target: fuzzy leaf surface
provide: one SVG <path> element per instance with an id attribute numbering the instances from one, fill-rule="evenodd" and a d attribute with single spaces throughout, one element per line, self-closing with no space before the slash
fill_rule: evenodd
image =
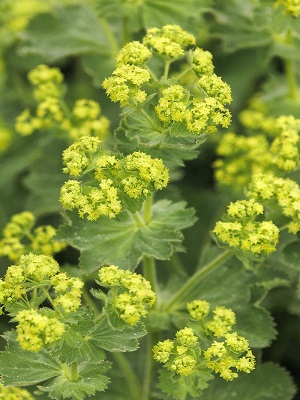
<path id="1" fill-rule="evenodd" d="M 283 368 L 277 365 L 269 363 L 267 363 L 257 366 L 255 370 L 249 374 L 245 374 L 241 373 L 239 377 L 231 382 L 227 382 L 221 379 L 217 379 L 212 382 L 207 390 L 203 392 L 203 400 L 225 400 L 232 399 L 255 400 L 292 400 L 296 391 L 292 380 L 288 372 Z"/>
<path id="2" fill-rule="evenodd" d="M 169 259 L 174 252 L 183 250 L 182 243 L 183 237 L 181 230 L 191 226 L 195 220 L 193 208 L 186 208 L 185 202 L 173 203 L 167 200 L 161 200 L 154 204 L 153 209 L 153 215 L 151 220 L 147 225 L 139 227 L 129 214 L 124 212 L 115 219 L 110 220 L 106 218 L 100 219 L 96 221 L 89 221 L 79 218 L 75 212 L 67 214 L 67 224 L 61 226 L 57 235 L 57 239 L 68 243 L 81 251 L 81 257 L 80 264 L 83 269 L 83 274 L 91 273 L 98 269 L 101 265 L 108 264 L 118 265 L 122 268 L 127 269 L 134 269 L 145 255 L 154 257 L 158 259 Z"/>
<path id="3" fill-rule="evenodd" d="M 52 13 L 40 14 L 30 22 L 25 32 L 22 37 L 23 41 L 23 45 L 21 49 L 21 53 L 26 54 L 37 54 L 44 57 L 49 62 L 66 57 L 71 56 L 89 53 L 109 53 L 110 47 L 106 37 L 95 12 L 89 6 L 82 4 L 75 4 L 67 6 L 57 6 Z"/>

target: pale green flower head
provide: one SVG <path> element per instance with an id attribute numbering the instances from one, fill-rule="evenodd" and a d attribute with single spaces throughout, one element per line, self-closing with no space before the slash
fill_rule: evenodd
<path id="1" fill-rule="evenodd" d="M 38 255 L 31 253 L 21 256 L 19 264 L 22 269 L 23 267 L 26 277 L 36 282 L 42 282 L 47 279 L 48 279 L 54 275 L 59 271 L 59 266 L 57 262 L 50 256 L 44 255 Z"/>
<path id="2" fill-rule="evenodd" d="M 187 309 L 192 318 L 199 321 L 203 319 L 206 315 L 208 315 L 210 308 L 210 306 L 208 302 L 204 300 L 195 300 L 187 304 Z"/>
<path id="3" fill-rule="evenodd" d="M 141 43 L 137 41 L 133 41 L 126 44 L 125 45 L 119 52 L 116 58 L 117 63 L 118 67 L 119 65 L 128 64 L 140 66 L 147 62 L 149 58 L 150 58 L 152 54 L 150 50 L 144 45 Z"/>
<path id="4" fill-rule="evenodd" d="M 24 310 L 19 312 L 15 318 L 18 323 L 16 330 L 17 332 L 17 339 L 21 347 L 25 350 L 36 352 L 40 351 L 45 345 L 50 344 L 60 339 L 64 332 L 65 331 L 64 324 L 63 324 L 55 318 L 49 318 L 40 314 L 39 312 L 33 309 L 28 310 Z"/>
<path id="5" fill-rule="evenodd" d="M 152 350 L 153 352 L 153 358 L 158 362 L 162 363 L 166 363 L 169 359 L 170 358 L 171 352 L 174 347 L 174 343 L 171 339 L 166 339 L 165 341 L 159 342 L 154 346 Z"/>
<path id="6" fill-rule="evenodd" d="M 214 66 L 212 61 L 213 59 L 212 53 L 206 50 L 204 50 L 198 47 L 197 46 L 194 50 L 190 50 L 190 55 L 192 68 L 195 73 L 199 76 L 206 75 L 212 75 L 214 71 Z"/>
<path id="7" fill-rule="evenodd" d="M 294 17 L 299 17 L 300 15 L 300 4 L 299 0 L 276 0 L 275 3 L 275 5 L 279 5 L 279 4 L 283 5 L 284 9 L 286 14 L 289 14 Z"/>
<path id="8" fill-rule="evenodd" d="M 34 399 L 31 395 L 26 389 L 22 389 L 17 387 L 5 387 L 0 382 L 0 399 L 3 400 L 34 400 Z"/>
<path id="9" fill-rule="evenodd" d="M 144 38 L 143 41 L 144 44 L 153 48 L 155 52 L 162 56 L 173 59 L 179 58 L 183 56 L 186 49 L 190 46 L 195 45 L 195 37 L 191 34 L 187 32 L 177 25 L 164 25 L 161 29 L 157 28 L 152 28 L 148 29 Z"/>

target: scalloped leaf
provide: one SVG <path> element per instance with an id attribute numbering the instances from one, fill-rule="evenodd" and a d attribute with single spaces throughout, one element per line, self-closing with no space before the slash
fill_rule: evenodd
<path id="1" fill-rule="evenodd" d="M 78 367 L 80 378 L 78 381 L 74 382 L 70 381 L 63 375 L 60 376 L 53 379 L 44 386 L 38 386 L 41 391 L 48 392 L 50 397 L 54 399 L 63 399 L 67 398 L 76 399 L 83 399 L 87 396 L 94 395 L 98 391 L 104 391 L 109 383 L 109 378 L 103 375 L 109 368 L 108 362 L 102 365 L 83 364 Z"/>
<path id="2" fill-rule="evenodd" d="M 130 326 L 125 324 L 122 329 L 113 329 L 107 318 L 103 318 L 97 323 L 92 331 L 89 336 L 89 341 L 94 344 L 100 348 L 110 352 L 129 352 L 137 350 L 139 346 L 138 339 L 146 335 L 148 333 L 144 330 L 144 326 L 142 324 L 138 324 L 134 326 Z"/>
<path id="3" fill-rule="evenodd" d="M 65 57 L 90 53 L 103 53 L 108 54 L 111 52 L 109 43 L 96 13 L 86 4 L 74 4 L 72 5 L 55 7 L 53 12 L 41 14 L 31 20 L 26 30 L 22 35 L 23 44 L 20 50 L 20 54 L 37 54 L 44 57 L 49 62 L 57 60 Z"/>
<path id="4" fill-rule="evenodd" d="M 67 213 L 67 224 L 61 226 L 56 237 L 57 239 L 68 243 L 81 251 L 81 255 L 80 264 L 83 269 L 83 274 L 88 274 L 97 270 L 101 265 L 110 264 L 118 265 L 124 269 L 134 269 L 144 256 L 151 256 L 161 260 L 169 259 L 174 252 L 179 251 L 183 251 L 182 243 L 183 237 L 181 230 L 190 226 L 195 222 L 194 211 L 192 208 L 186 208 L 186 202 L 172 203 L 167 200 L 161 200 L 153 205 L 153 215 L 151 220 L 147 225 L 139 227 L 129 214 L 124 212 L 115 219 L 110 220 L 106 218 L 101 219 L 97 221 L 89 221 L 79 218 L 75 212 L 71 213 Z"/>
<path id="5" fill-rule="evenodd" d="M 221 379 L 214 380 L 206 391 L 202 395 L 201 399 L 206 400 L 228 400 L 232 399 L 253 400 L 292 400 L 296 392 L 296 389 L 291 377 L 285 369 L 277 365 L 268 363 L 257 366 L 255 370 L 249 374 L 240 374 L 239 378 L 236 379 L 231 382 L 227 382 Z"/>
<path id="6" fill-rule="evenodd" d="M 147 111 L 151 119 L 155 125 L 151 124 L 147 117 L 138 110 L 132 111 L 125 110 L 124 116 L 119 127 L 116 131 L 116 137 L 118 144 L 118 149 L 122 152 L 129 153 L 138 148 L 142 151 L 154 157 L 159 157 L 165 162 L 171 162 L 179 165 L 183 165 L 183 160 L 190 160 L 196 158 L 198 154 L 197 148 L 205 141 L 207 135 L 203 134 L 199 135 L 193 134 L 187 130 L 185 123 L 174 123 L 169 127 L 169 131 L 164 131 L 164 126 L 158 119 L 154 110 L 150 106 Z"/>
<path id="7" fill-rule="evenodd" d="M 197 397 L 202 396 L 202 391 L 208 387 L 208 382 L 214 378 L 213 374 L 205 367 L 202 369 L 197 369 L 193 371 L 190 375 L 186 376 L 180 376 L 175 374 L 175 373 L 164 368 L 161 369 L 159 378 L 160 382 L 158 387 L 168 394 L 173 398 L 178 399 L 185 399 L 188 394 L 193 398 Z"/>

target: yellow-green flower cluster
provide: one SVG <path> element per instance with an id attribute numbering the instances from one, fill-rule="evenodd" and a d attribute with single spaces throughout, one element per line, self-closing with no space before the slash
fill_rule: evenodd
<path id="1" fill-rule="evenodd" d="M 275 202 L 279 205 L 282 211 L 282 214 L 292 220 L 288 224 L 288 232 L 295 234 L 300 231 L 300 186 L 294 181 L 287 178 L 280 178 L 270 174 L 255 174 L 249 187 L 247 195 L 252 197 L 260 201 Z"/>
<path id="2" fill-rule="evenodd" d="M 0 241 L 0 256 L 6 256 L 13 261 L 17 261 L 22 254 L 26 254 L 32 252 L 39 254 L 52 255 L 62 250 L 66 245 L 53 240 L 56 234 L 56 229 L 49 225 L 40 226 L 33 229 L 36 220 L 33 214 L 26 211 L 21 213 L 13 215 L 9 223 L 3 228 L 3 237 Z"/>
<path id="3" fill-rule="evenodd" d="M 211 334 L 218 338 L 224 337 L 232 328 L 236 321 L 235 313 L 231 309 L 221 306 L 216 307 L 210 314 L 210 305 L 207 301 L 203 300 L 195 300 L 187 304 L 187 309 L 192 319 L 203 322 L 203 326 L 207 334 Z"/>
<path id="4" fill-rule="evenodd" d="M 84 284 L 79 278 L 73 277 L 69 277 L 64 273 L 58 273 L 51 278 L 51 285 L 53 286 L 56 296 L 53 302 L 54 305 L 60 309 L 63 309 L 64 313 L 69 313 L 74 311 L 79 308 L 81 304 L 81 300 L 82 288 Z"/>
<path id="5" fill-rule="evenodd" d="M 45 65 L 40 65 L 28 73 L 28 77 L 30 81 L 35 88 L 33 94 L 38 104 L 34 117 L 31 113 L 29 109 L 25 109 L 16 119 L 15 127 L 17 132 L 24 136 L 32 134 L 35 130 L 44 129 L 55 128 L 60 132 L 67 134 L 71 139 L 75 140 L 85 135 L 89 135 L 103 138 L 107 135 L 110 123 L 108 119 L 101 115 L 101 108 L 99 104 L 92 100 L 84 99 L 77 100 L 74 105 L 72 110 L 69 110 L 63 99 L 64 91 L 63 80 L 63 76 L 58 68 L 51 68 Z"/>
<path id="6" fill-rule="evenodd" d="M 214 164 L 216 180 L 222 185 L 226 186 L 230 186 L 234 188 L 242 188 L 250 182 L 252 174 L 270 170 L 271 166 L 271 155 L 269 151 L 269 143 L 264 135 L 257 135 L 249 137 L 239 136 L 232 132 L 224 134 L 217 149 L 217 154 L 222 157 L 216 160 Z"/>
<path id="7" fill-rule="evenodd" d="M 90 136 L 84 136 L 68 147 L 63 153 L 63 162 L 65 166 L 63 169 L 63 172 L 72 176 L 77 177 L 81 175 L 86 168 L 91 166 L 92 159 L 92 155 L 98 151 L 99 149 L 100 140 L 98 138 Z"/>
<path id="8" fill-rule="evenodd" d="M 276 126 L 279 132 L 279 133 L 275 138 L 270 147 L 270 152 L 272 156 L 272 163 L 281 171 L 285 172 L 289 172 L 294 170 L 298 168 L 299 162 L 299 152 L 298 148 L 299 138 L 298 130 L 300 130 L 300 120 L 296 119 L 292 116 L 282 116 L 276 119 Z"/>
<path id="9" fill-rule="evenodd" d="M 19 265 L 14 265 L 9 267 L 3 279 L 0 279 L 0 303 L 3 303 L 6 308 L 9 304 L 19 302 L 27 306 L 31 300 L 30 292 L 33 290 L 50 291 L 51 287 L 55 290 L 51 298 L 51 303 L 54 308 L 66 313 L 74 311 L 80 306 L 80 300 L 83 284 L 79 278 L 69 277 L 64 273 L 59 273 L 59 265 L 52 257 L 44 255 L 39 255 L 30 253 L 21 256 Z"/>
<path id="10" fill-rule="evenodd" d="M 227 213 L 228 222 L 218 221 L 213 231 L 217 238 L 231 247 L 255 254 L 259 254 L 264 253 L 268 254 L 275 251 L 279 236 L 279 228 L 271 221 L 256 222 L 252 220 L 258 215 L 263 213 L 263 208 L 261 204 L 258 203 L 253 199 L 234 202 L 230 204 Z"/>
<path id="11" fill-rule="evenodd" d="M 0 400 L 34 400 L 34 399 L 31 395 L 26 389 L 22 389 L 17 387 L 5 387 L 0 382 Z"/>
<path id="12" fill-rule="evenodd" d="M 249 374 L 255 367 L 255 358 L 252 352 L 249 348 L 248 342 L 245 338 L 240 336 L 236 332 L 226 334 L 225 338 L 225 342 L 214 341 L 210 347 L 204 351 L 204 358 L 207 363 L 207 367 L 212 370 L 225 380 L 230 381 L 238 377 L 238 372 L 241 371 Z"/>
<path id="13" fill-rule="evenodd" d="M 212 61 L 213 57 L 211 53 L 198 47 L 194 48 L 196 49 L 190 51 L 189 56 L 191 59 L 191 65 L 193 70 L 198 76 L 207 75 L 212 75 L 214 71 L 214 66 Z"/>
<path id="14" fill-rule="evenodd" d="M 102 215 L 113 218 L 122 211 L 122 199 L 125 195 L 131 199 L 140 199 L 144 200 L 151 195 L 152 192 L 163 189 L 167 185 L 169 178 L 168 170 L 160 159 L 154 158 L 142 152 L 135 152 L 124 157 L 111 155 L 106 153 L 101 154 L 99 150 L 99 139 L 91 137 L 84 137 L 64 151 L 63 156 L 65 167 L 63 171 L 77 177 L 87 174 L 91 174 L 91 182 L 87 184 L 74 180 L 69 180 L 62 186 L 61 190 L 60 201 L 63 207 L 69 209 L 77 209 L 79 216 L 83 218 L 86 214 L 88 220 L 96 220 Z"/>
<path id="15" fill-rule="evenodd" d="M 154 304 L 156 300 L 156 295 L 152 290 L 149 282 L 139 274 L 133 273 L 128 270 L 120 270 L 117 266 L 111 265 L 100 269 L 99 276 L 100 283 L 109 286 L 114 290 L 115 287 L 116 292 L 113 298 L 113 305 L 118 312 L 121 319 L 126 323 L 130 325 L 134 325 L 138 323 L 140 319 L 146 316 L 148 312 L 148 308 Z"/>
<path id="16" fill-rule="evenodd" d="M 202 371 L 204 366 L 218 374 L 224 379 L 230 381 L 238 377 L 238 371 L 249 373 L 255 368 L 255 359 L 249 347 L 248 341 L 243 337 L 238 335 L 237 332 L 232 332 L 232 328 L 236 321 L 235 313 L 232 310 L 222 306 L 218 306 L 210 313 L 210 304 L 204 300 L 195 300 L 187 304 L 187 308 L 192 318 L 194 328 L 197 321 L 199 322 L 199 327 L 203 332 L 197 335 L 200 337 L 206 336 L 205 343 L 210 339 L 211 345 L 202 352 L 201 344 L 193 329 L 189 327 L 185 327 L 177 332 L 174 340 L 168 339 L 157 343 L 153 348 L 153 357 L 157 362 L 165 364 L 164 367 L 171 371 L 183 376 L 191 375 L 199 366 Z"/>
<path id="17" fill-rule="evenodd" d="M 160 55 L 169 59 L 175 59 L 183 57 L 186 49 L 190 46 L 195 45 L 195 37 L 182 29 L 179 25 L 166 25 L 161 28 L 152 28 L 148 29 L 146 34 L 143 40 L 143 44 L 150 46 L 154 51 Z"/>
<path id="18" fill-rule="evenodd" d="M 60 322 L 57 318 L 50 318 L 46 316 L 42 315 L 37 311 L 33 309 L 25 310 L 19 312 L 15 318 L 18 323 L 16 330 L 17 332 L 17 339 L 20 345 L 24 350 L 28 350 L 33 352 L 37 352 L 41 350 L 45 345 L 50 344 L 57 340 L 59 340 L 65 331 L 64 324 Z"/>
<path id="19" fill-rule="evenodd" d="M 230 124 L 231 118 L 229 110 L 224 106 L 231 101 L 230 87 L 214 74 L 212 75 L 203 75 L 198 82 L 199 89 L 201 89 L 205 95 L 203 99 L 191 97 L 189 92 L 182 86 L 178 84 L 172 85 L 162 91 L 162 95 L 155 108 L 158 118 L 164 123 L 168 123 L 185 121 L 188 130 L 193 133 L 198 134 L 205 132 L 208 133 L 215 131 L 216 125 L 220 125 L 226 127 Z"/>
<path id="20" fill-rule="evenodd" d="M 173 341 L 169 339 L 157 343 L 153 348 L 153 357 L 157 362 L 164 363 L 166 368 L 182 376 L 187 376 L 192 373 L 197 364 L 199 353 L 198 339 L 194 332 L 191 328 L 185 327 L 177 332 Z"/>
<path id="21" fill-rule="evenodd" d="M 117 64 L 118 65 L 128 64 L 133 65 L 141 66 L 144 64 L 148 61 L 152 54 L 150 50 L 143 44 L 137 41 L 133 41 L 126 44 L 125 45 L 119 52 L 116 58 Z"/>
<path id="22" fill-rule="evenodd" d="M 275 3 L 275 5 L 282 4 L 284 8 L 286 13 L 291 15 L 294 17 L 299 17 L 300 15 L 300 1 L 298 0 L 277 0 Z"/>
<path id="23" fill-rule="evenodd" d="M 147 68 L 138 65 L 130 64 L 122 64 L 116 68 L 113 72 L 113 76 L 105 79 L 102 85 L 105 90 L 107 94 L 113 102 L 120 102 L 121 106 L 124 106 L 129 103 L 129 99 L 132 98 L 135 103 L 142 103 L 146 99 L 147 95 L 145 91 L 140 88 L 143 84 L 148 82 L 151 77 L 150 73 Z"/>

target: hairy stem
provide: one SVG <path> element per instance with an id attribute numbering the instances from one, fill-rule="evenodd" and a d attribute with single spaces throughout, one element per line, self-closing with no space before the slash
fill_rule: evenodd
<path id="1" fill-rule="evenodd" d="M 123 353 L 116 352 L 112 354 L 114 359 L 118 364 L 123 373 L 132 397 L 130 398 L 133 400 L 140 400 L 141 398 L 141 390 L 139 382 L 137 377 L 130 363 Z"/>
<path id="2" fill-rule="evenodd" d="M 182 304 L 183 300 L 187 293 L 193 290 L 201 281 L 201 280 L 213 270 L 218 267 L 227 259 L 233 254 L 230 250 L 225 250 L 225 251 L 203 267 L 187 280 L 185 284 L 176 293 L 164 307 L 164 311 L 173 311 L 179 308 Z"/>

